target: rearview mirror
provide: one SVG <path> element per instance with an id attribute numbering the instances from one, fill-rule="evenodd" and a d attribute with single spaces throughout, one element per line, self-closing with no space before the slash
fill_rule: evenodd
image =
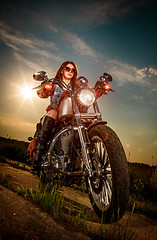
<path id="1" fill-rule="evenodd" d="M 105 73 L 103 74 L 103 78 L 104 78 L 106 82 L 111 82 L 112 80 L 112 76 L 110 74 L 106 73 Z"/>
<path id="2" fill-rule="evenodd" d="M 33 74 L 33 79 L 39 81 L 41 81 L 48 80 L 48 76 L 46 72 L 44 71 L 40 71 L 38 72 Z"/>

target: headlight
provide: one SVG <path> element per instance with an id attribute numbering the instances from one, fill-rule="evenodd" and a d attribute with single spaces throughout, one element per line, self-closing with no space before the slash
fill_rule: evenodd
<path id="1" fill-rule="evenodd" d="M 94 103 L 95 99 L 95 91 L 93 89 L 87 88 L 82 88 L 84 89 L 80 89 L 78 92 L 77 99 L 81 105 L 88 107 L 92 105 Z"/>

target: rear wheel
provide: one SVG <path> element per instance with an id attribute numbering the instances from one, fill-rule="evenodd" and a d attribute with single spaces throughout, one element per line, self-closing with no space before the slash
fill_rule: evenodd
<path id="1" fill-rule="evenodd" d="M 126 210 L 129 194 L 129 181 L 128 166 L 125 154 L 121 143 L 118 137 L 112 129 L 107 126 L 98 125 L 89 130 L 89 137 L 91 142 L 90 147 L 90 157 L 92 162 L 92 166 L 94 174 L 91 178 L 88 178 L 87 182 L 87 186 L 89 190 L 89 195 L 91 203 L 95 211 L 100 218 L 103 218 L 103 221 L 107 223 L 116 221 L 120 219 L 124 214 Z"/>

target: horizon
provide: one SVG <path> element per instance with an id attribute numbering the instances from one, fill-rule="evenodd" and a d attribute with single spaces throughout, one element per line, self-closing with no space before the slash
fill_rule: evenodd
<path id="1" fill-rule="evenodd" d="M 152 167 L 157 167 L 157 164 L 154 165 L 154 164 L 145 163 L 141 162 L 136 162 L 138 161 L 134 162 L 130 161 L 130 160 L 126 155 L 126 157 L 128 164 L 130 163 L 141 164 Z M 26 140 L 20 140 L 13 138 L 10 136 L 6 137 L 0 136 L 0 138 L 4 138 L 4 139 L 16 141 L 28 143 L 28 145 L 31 141 L 30 142 L 27 138 L 27 142 Z"/>
<path id="2" fill-rule="evenodd" d="M 0 11 L 0 80 L 1 84 L 0 93 L 0 101 L 1 105 L 0 114 L 0 135 L 4 137 L 10 136 L 19 140 L 25 140 L 34 134 L 35 130 L 36 124 L 46 112 L 46 108 L 49 104 L 49 99 L 39 99 L 34 91 L 30 91 L 31 88 L 37 86 L 39 82 L 33 80 L 33 74 L 38 71 L 43 70 L 47 72 L 49 77 L 53 77 L 61 64 L 67 60 L 71 60 L 75 62 L 79 70 L 79 76 L 85 76 L 89 81 L 89 86 L 93 87 L 98 79 L 106 72 L 112 76 L 113 80 L 110 87 L 117 92 L 108 94 L 98 99 L 98 102 L 102 117 L 116 133 L 121 141 L 127 156 L 133 162 L 142 162 L 145 164 L 157 164 L 157 46 L 156 42 L 157 36 L 157 27 L 156 29 L 157 17 L 156 11 L 157 3 L 155 0 L 135 0 L 131 1 L 123 0 L 112 1 L 104 0 L 81 0 L 76 2 L 69 0 L 65 1 L 61 0 L 55 1 L 37 1 L 2 0 Z"/>

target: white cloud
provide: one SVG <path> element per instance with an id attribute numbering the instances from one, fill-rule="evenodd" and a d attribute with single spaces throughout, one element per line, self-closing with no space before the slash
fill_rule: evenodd
<path id="1" fill-rule="evenodd" d="M 79 37 L 75 34 L 65 31 L 64 31 L 63 35 L 66 41 L 69 42 L 74 50 L 81 55 L 86 56 L 92 57 L 95 61 L 97 58 L 97 53 L 89 46 Z"/>
<path id="2" fill-rule="evenodd" d="M 9 26 L 5 24 L 2 22 L 0 22 L 0 36 L 4 43 L 10 47 L 11 47 L 15 50 L 20 50 L 20 49 L 25 47 L 29 49 L 35 49 L 36 47 L 41 48 L 48 48 L 58 50 L 58 49 L 55 43 L 42 40 L 36 39 L 38 38 L 23 36 L 23 34 L 19 31 L 15 30 Z"/>
<path id="3" fill-rule="evenodd" d="M 15 52 L 13 54 L 16 60 L 17 60 L 24 63 L 31 68 L 35 70 L 40 69 L 42 69 L 42 65 L 41 67 L 40 65 L 29 60 L 21 56 L 19 53 Z"/>
<path id="4" fill-rule="evenodd" d="M 15 59 L 21 62 L 23 62 L 28 66 L 36 71 L 38 69 L 42 69 L 41 63 L 43 67 L 49 68 L 51 60 L 54 60 L 58 62 L 65 61 L 59 54 L 55 54 L 54 52 L 59 50 L 56 44 L 52 42 L 43 40 L 28 36 L 26 38 L 22 32 L 16 31 L 4 23 L 0 22 L 0 36 L 2 40 L 6 45 L 12 49 Z M 65 44 L 69 43 L 68 44 L 74 51 L 76 53 L 80 55 L 89 57 L 94 61 L 104 65 L 105 71 L 110 73 L 113 77 L 117 81 L 120 86 L 128 82 L 135 82 L 141 84 L 152 84 L 148 79 L 152 79 L 153 80 L 152 76 L 157 76 L 157 69 L 152 67 L 148 68 L 147 67 L 139 68 L 122 62 L 115 59 L 110 59 L 104 56 L 97 52 L 92 48 L 80 37 L 76 34 L 60 29 L 60 32 L 57 32 L 57 35 L 64 40 Z M 156 91 L 156 87 L 154 87 L 152 91 Z M 47 27 L 50 28 L 50 26 Z"/>
<path id="5" fill-rule="evenodd" d="M 39 17 L 40 20 L 42 25 L 45 26 L 53 32 L 57 34 L 59 32 L 58 27 L 57 27 L 53 24 L 52 23 L 50 19 L 52 18 L 46 18 L 46 17 L 41 19 L 41 17 Z"/>
<path id="6" fill-rule="evenodd" d="M 146 76 L 147 67 L 146 67 L 142 69 L 140 69 L 134 68 L 136 72 L 137 79 L 141 80 L 145 78 L 147 75 Z"/>
<path id="7" fill-rule="evenodd" d="M 106 71 L 107 71 L 118 81 L 119 85 L 122 85 L 127 82 L 136 82 L 140 84 L 146 83 L 146 74 L 147 68 L 140 69 L 136 67 L 120 61 L 112 59 L 106 59 L 105 67 Z"/>
<path id="8" fill-rule="evenodd" d="M 149 68 L 149 72 L 152 74 L 157 75 L 157 69 L 155 68 L 151 68 L 153 67 Z"/>
<path id="9" fill-rule="evenodd" d="M 62 61 L 62 58 L 60 57 L 56 54 L 50 53 L 53 51 L 57 51 L 59 50 L 55 43 L 54 42 L 46 41 L 32 37 L 33 36 L 25 36 L 22 32 L 15 30 L 2 22 L 0 22 L 0 37 L 4 44 L 9 47 L 13 50 L 13 55 L 16 59 L 17 60 L 23 62 L 28 66 L 34 69 L 35 69 L 37 68 L 35 67 L 40 65 L 40 60 L 44 58 L 45 59 L 52 59 L 56 61 Z M 27 59 L 33 59 L 33 61 L 29 60 Z M 32 62 L 34 61 L 35 63 Z"/>

